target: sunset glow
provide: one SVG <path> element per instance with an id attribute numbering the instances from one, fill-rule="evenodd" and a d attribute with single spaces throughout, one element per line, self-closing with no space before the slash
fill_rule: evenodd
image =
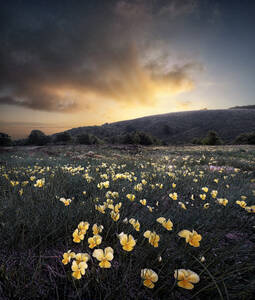
<path id="1" fill-rule="evenodd" d="M 1 43 L 0 58 L 0 131 L 8 133 L 14 138 L 26 137 L 32 129 L 39 129 L 49 134 L 80 126 L 94 125 L 158 114 L 187 110 L 214 109 L 222 109 L 237 105 L 244 105 L 254 104 L 254 56 L 255 45 L 253 32 L 255 5 L 250 1 L 228 1 L 172 0 L 164 1 L 126 0 L 104 1 L 89 1 L 59 2 L 7 1 L 0 4 L 3 17 L 0 22 Z"/>

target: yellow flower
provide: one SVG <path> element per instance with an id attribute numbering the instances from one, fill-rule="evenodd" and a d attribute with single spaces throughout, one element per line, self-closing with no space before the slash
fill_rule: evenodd
<path id="1" fill-rule="evenodd" d="M 139 231 L 140 229 L 140 225 L 139 221 L 134 219 L 135 218 L 131 218 L 129 221 L 130 225 L 131 223 L 132 225 L 136 231 Z"/>
<path id="2" fill-rule="evenodd" d="M 89 248 L 93 249 L 95 247 L 98 245 L 100 245 L 102 241 L 102 237 L 99 235 L 95 235 L 92 237 L 88 238 Z"/>
<path id="3" fill-rule="evenodd" d="M 245 210 L 250 213 L 255 213 L 255 205 L 251 205 L 253 206 L 247 206 L 246 205 Z"/>
<path id="4" fill-rule="evenodd" d="M 78 229 L 76 229 L 73 233 L 73 241 L 76 243 L 80 243 L 82 239 L 83 240 L 84 238 L 84 234 L 80 233 Z"/>
<path id="5" fill-rule="evenodd" d="M 124 234 L 123 232 L 119 234 L 119 236 L 120 242 L 123 248 L 123 250 L 128 251 L 132 251 L 135 245 L 136 245 L 136 240 L 132 237 L 134 236 L 130 235 Z"/>
<path id="6" fill-rule="evenodd" d="M 220 205 L 226 206 L 228 202 L 229 201 L 225 198 L 218 198 L 217 201 Z"/>
<path id="7" fill-rule="evenodd" d="M 193 230 L 192 232 L 188 230 L 183 230 L 178 233 L 179 236 L 186 239 L 186 243 L 188 243 L 192 246 L 195 247 L 199 247 L 200 245 L 199 241 L 200 242 L 202 238 L 202 236 L 195 231 Z"/>
<path id="8" fill-rule="evenodd" d="M 237 200 L 236 203 L 236 205 L 237 203 L 240 207 L 245 208 L 247 204 L 246 203 L 245 201 L 241 201 Z"/>
<path id="9" fill-rule="evenodd" d="M 148 230 L 144 233 L 144 237 L 147 238 L 148 238 L 150 244 L 155 247 L 158 247 L 158 243 L 160 239 L 160 237 L 161 236 L 157 235 L 155 231 L 153 232 L 152 232 Z"/>
<path id="10" fill-rule="evenodd" d="M 60 201 L 64 203 L 65 206 L 71 205 L 70 204 L 72 200 L 70 199 L 66 199 L 62 197 L 62 198 L 59 199 Z"/>
<path id="11" fill-rule="evenodd" d="M 156 272 L 155 272 L 151 269 L 142 269 L 141 272 L 141 278 L 145 280 L 143 282 L 144 286 L 145 286 L 152 289 L 155 285 L 153 284 L 158 281 L 158 276 Z"/>
<path id="12" fill-rule="evenodd" d="M 147 203 L 146 199 L 143 199 L 139 201 L 141 204 L 145 206 Z"/>
<path id="13" fill-rule="evenodd" d="M 172 231 L 173 224 L 170 219 L 167 220 L 163 217 L 159 217 L 161 218 L 157 218 L 157 222 L 161 224 L 162 224 L 163 227 L 170 231 L 171 229 Z"/>
<path id="14" fill-rule="evenodd" d="M 80 233 L 85 235 L 90 225 L 88 222 L 85 222 L 83 221 L 78 224 L 78 229 Z"/>
<path id="15" fill-rule="evenodd" d="M 172 188 L 175 188 L 176 186 L 176 184 L 174 183 L 172 183 Z"/>
<path id="16" fill-rule="evenodd" d="M 45 178 L 41 178 L 43 179 L 38 179 L 36 182 L 36 184 L 34 184 L 34 187 L 39 187 L 40 188 L 44 186 L 45 182 Z"/>
<path id="17" fill-rule="evenodd" d="M 243 195 L 242 194 L 241 198 L 243 201 L 247 199 L 247 197 Z"/>
<path id="18" fill-rule="evenodd" d="M 111 213 L 110 214 L 112 219 L 116 222 L 119 220 L 120 214 L 117 212 L 111 211 Z"/>
<path id="19" fill-rule="evenodd" d="M 35 176 L 31 176 L 30 179 L 32 181 L 33 181 L 37 178 Z"/>
<path id="20" fill-rule="evenodd" d="M 177 200 L 178 198 L 178 197 L 177 193 L 170 193 L 169 196 L 172 200 Z"/>
<path id="21" fill-rule="evenodd" d="M 202 200 L 205 200 L 206 198 L 206 194 L 201 194 L 199 195 Z"/>
<path id="22" fill-rule="evenodd" d="M 187 209 L 184 203 L 182 202 L 178 202 L 178 203 L 181 207 L 182 209 L 186 210 Z"/>
<path id="23" fill-rule="evenodd" d="M 144 179 L 141 181 L 143 185 L 146 185 L 147 183 L 148 182 Z"/>
<path id="24" fill-rule="evenodd" d="M 190 199 L 192 200 L 196 200 L 194 198 L 194 195 L 192 194 Z"/>
<path id="25" fill-rule="evenodd" d="M 105 205 L 95 205 L 95 209 L 97 210 L 103 214 L 105 214 L 105 209 L 106 209 Z"/>
<path id="26" fill-rule="evenodd" d="M 154 207 L 152 207 L 148 205 L 146 206 L 150 212 L 153 212 Z"/>
<path id="27" fill-rule="evenodd" d="M 215 198 L 217 197 L 218 191 L 216 190 L 212 190 L 211 193 L 212 198 L 216 199 Z"/>
<path id="28" fill-rule="evenodd" d="M 127 194 L 126 196 L 130 201 L 134 201 L 135 199 L 135 195 L 133 194 Z"/>
<path id="29" fill-rule="evenodd" d="M 193 290 L 194 286 L 192 283 L 198 283 L 200 280 L 199 275 L 196 273 L 190 270 L 180 269 L 178 269 L 174 271 L 174 276 L 178 281 L 177 285 L 180 287 L 191 290 L 192 288 Z"/>
<path id="30" fill-rule="evenodd" d="M 206 194 L 208 192 L 208 188 L 207 187 L 203 187 L 202 189 Z"/>
<path id="31" fill-rule="evenodd" d="M 214 182 L 217 183 L 218 183 L 219 179 L 214 179 Z"/>
<path id="32" fill-rule="evenodd" d="M 22 187 L 19 191 L 19 195 L 22 196 L 24 191 Z"/>
<path id="33" fill-rule="evenodd" d="M 90 259 L 90 255 L 86 253 L 79 253 L 75 254 L 75 259 L 78 265 L 80 262 L 86 262 Z"/>
<path id="34" fill-rule="evenodd" d="M 70 251 L 72 250 L 67 250 L 69 251 L 63 254 L 63 258 L 62 263 L 65 265 L 70 262 L 71 258 L 74 258 L 75 257 L 75 253 L 73 252 Z"/>
<path id="35" fill-rule="evenodd" d="M 100 260 L 99 266 L 102 268 L 110 268 L 111 266 L 110 260 L 111 262 L 114 256 L 114 254 L 113 256 L 114 250 L 110 247 L 108 247 L 103 250 L 102 249 L 98 249 L 94 250 L 93 255 L 99 262 Z"/>
<path id="36" fill-rule="evenodd" d="M 208 209 L 210 205 L 209 203 L 205 203 L 203 207 L 205 208 L 203 209 Z"/>
<path id="37" fill-rule="evenodd" d="M 73 261 L 72 266 L 72 272 L 73 270 L 72 276 L 77 279 L 80 279 L 82 274 L 83 276 L 85 273 L 85 268 L 86 270 L 88 266 L 86 262 L 80 262 L 78 265 L 76 261 Z"/>
<path id="38" fill-rule="evenodd" d="M 94 224 L 92 228 L 93 234 L 94 235 L 96 235 L 102 232 L 103 228 L 104 228 L 103 225 L 98 226 L 97 224 Z"/>

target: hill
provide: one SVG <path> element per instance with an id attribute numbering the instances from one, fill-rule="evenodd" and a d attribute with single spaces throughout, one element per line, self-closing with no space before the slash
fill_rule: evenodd
<path id="1" fill-rule="evenodd" d="M 255 110 L 251 109 L 226 109 L 222 110 L 204 110 L 179 112 L 164 114 L 150 116 L 129 120 L 103 124 L 102 126 L 90 126 L 75 128 L 67 130 L 73 137 L 83 133 L 89 133 L 97 136 L 100 138 L 109 138 L 115 136 L 122 135 L 137 130 L 146 132 L 170 144 L 178 144 L 189 143 L 195 138 L 199 138 L 205 136 L 209 130 L 213 130 L 217 132 L 222 139 L 227 143 L 232 142 L 239 134 L 248 132 L 255 131 Z"/>

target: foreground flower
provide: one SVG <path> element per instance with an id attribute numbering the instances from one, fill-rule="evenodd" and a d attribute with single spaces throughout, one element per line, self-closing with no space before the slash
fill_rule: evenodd
<path id="1" fill-rule="evenodd" d="M 203 200 L 207 199 L 206 198 L 206 194 L 200 194 L 199 197 Z"/>
<path id="2" fill-rule="evenodd" d="M 135 218 L 131 218 L 129 221 L 129 223 L 133 226 L 136 231 L 139 231 L 140 229 L 140 225 L 139 221 L 134 219 Z"/>
<path id="3" fill-rule="evenodd" d="M 73 232 L 73 241 L 76 243 L 80 243 L 82 239 L 83 240 L 84 238 L 84 234 L 82 233 L 77 229 Z"/>
<path id="4" fill-rule="evenodd" d="M 180 269 L 178 269 L 174 271 L 174 276 L 178 281 L 177 285 L 180 287 L 191 290 L 192 288 L 193 290 L 194 286 L 192 283 L 198 283 L 200 280 L 199 275 L 196 273 L 190 270 Z"/>
<path id="5" fill-rule="evenodd" d="M 95 235 L 92 237 L 88 238 L 89 248 L 93 249 L 95 247 L 101 244 L 102 240 L 102 237 L 99 235 Z"/>
<path id="6" fill-rule="evenodd" d="M 159 217 L 161 218 L 157 218 L 157 222 L 159 223 L 165 228 L 170 231 L 171 229 L 172 231 L 173 224 L 170 219 L 166 220 L 164 217 Z"/>
<path id="7" fill-rule="evenodd" d="M 203 207 L 205 208 L 203 209 L 208 209 L 210 205 L 210 203 L 205 203 Z"/>
<path id="8" fill-rule="evenodd" d="M 62 263 L 65 265 L 69 263 L 72 257 L 73 258 L 75 257 L 75 253 L 73 252 L 70 251 L 72 250 L 68 250 L 68 252 L 65 252 L 63 255 Z"/>
<path id="9" fill-rule="evenodd" d="M 212 198 L 216 199 L 215 198 L 217 197 L 218 191 L 216 190 L 212 190 L 211 193 Z"/>
<path id="10" fill-rule="evenodd" d="M 45 182 L 45 178 L 41 178 L 43 179 L 38 179 L 36 182 L 36 184 L 34 184 L 34 187 L 39 187 L 40 188 L 44 186 Z"/>
<path id="11" fill-rule="evenodd" d="M 155 285 L 153 284 L 158 281 L 158 276 L 156 272 L 155 272 L 151 269 L 142 269 L 141 272 L 141 278 L 145 280 L 143 282 L 144 286 L 145 286 L 152 289 Z"/>
<path id="12" fill-rule="evenodd" d="M 246 205 L 245 210 L 250 213 L 255 213 L 255 205 L 251 205 L 253 206 L 247 206 Z"/>
<path id="13" fill-rule="evenodd" d="M 178 203 L 182 209 L 186 210 L 187 209 L 184 203 L 182 202 L 178 202 Z"/>
<path id="14" fill-rule="evenodd" d="M 141 204 L 145 206 L 147 203 L 146 199 L 143 199 L 139 201 Z"/>
<path id="15" fill-rule="evenodd" d="M 135 195 L 133 194 L 127 194 L 126 196 L 130 201 L 134 201 L 135 199 Z"/>
<path id="16" fill-rule="evenodd" d="M 58 199 L 63 203 L 64 203 L 65 206 L 71 205 L 70 204 L 72 200 L 70 199 L 66 199 L 62 197 L 63 198 Z"/>
<path id="17" fill-rule="evenodd" d="M 93 255 L 99 262 L 100 260 L 99 266 L 102 268 L 109 268 L 111 267 L 111 263 L 109 262 L 113 259 L 114 255 L 113 257 L 114 250 L 110 247 L 108 247 L 103 250 L 102 249 L 98 249 L 94 250 Z"/>
<path id="18" fill-rule="evenodd" d="M 237 200 L 236 203 L 236 205 L 237 203 L 240 207 L 245 208 L 247 204 L 246 203 L 245 201 L 241 201 Z"/>
<path id="19" fill-rule="evenodd" d="M 178 197 L 177 193 L 170 193 L 169 196 L 172 200 L 177 200 L 178 198 Z"/>
<path id="20" fill-rule="evenodd" d="M 225 198 L 218 198 L 217 201 L 220 205 L 226 206 L 228 202 L 229 201 Z"/>
<path id="21" fill-rule="evenodd" d="M 111 211 L 110 214 L 112 219 L 116 222 L 119 220 L 120 214 L 117 212 Z"/>
<path id="22" fill-rule="evenodd" d="M 202 238 L 202 236 L 195 231 L 193 230 L 192 232 L 188 230 L 183 230 L 178 233 L 179 236 L 186 239 L 186 243 L 188 243 L 192 246 L 195 247 L 199 247 L 200 245 L 199 241 L 200 242 Z"/>
<path id="23" fill-rule="evenodd" d="M 202 187 L 202 190 L 207 193 L 208 192 L 208 188 L 206 187 Z"/>
<path id="24" fill-rule="evenodd" d="M 78 229 L 81 233 L 85 235 L 90 225 L 88 222 L 85 222 L 83 221 L 78 224 Z"/>
<path id="25" fill-rule="evenodd" d="M 158 243 L 160 239 L 160 236 L 156 234 L 155 230 L 154 232 L 152 232 L 148 230 L 148 231 L 145 232 L 144 235 L 145 238 L 148 238 L 150 244 L 155 247 L 158 247 Z"/>
<path id="26" fill-rule="evenodd" d="M 124 234 L 123 232 L 119 234 L 120 243 L 121 243 L 123 250 L 128 251 L 128 252 L 133 250 L 134 246 L 136 245 L 136 241 L 133 237 L 133 236 L 129 234 L 130 235 Z"/>
<path id="27" fill-rule="evenodd" d="M 94 224 L 92 228 L 93 234 L 94 235 L 96 235 L 102 232 L 103 228 L 104 228 L 103 225 L 98 226 L 97 224 Z"/>
<path id="28" fill-rule="evenodd" d="M 88 266 L 86 262 L 80 262 L 79 264 L 75 261 L 73 261 L 72 266 L 72 272 L 73 270 L 72 276 L 77 279 L 80 279 L 82 274 L 83 276 L 85 273 L 85 268 L 86 270 Z"/>

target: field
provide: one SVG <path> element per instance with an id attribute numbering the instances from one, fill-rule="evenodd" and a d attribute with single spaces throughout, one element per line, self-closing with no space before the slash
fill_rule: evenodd
<path id="1" fill-rule="evenodd" d="M 50 147 L 11 148 L 0 152 L 0 244 L 0 299 L 119 299 L 120 295 L 124 299 L 255 299 L 255 147 L 250 146 L 188 147 L 160 147 L 155 148 L 130 147 L 56 146 Z"/>

